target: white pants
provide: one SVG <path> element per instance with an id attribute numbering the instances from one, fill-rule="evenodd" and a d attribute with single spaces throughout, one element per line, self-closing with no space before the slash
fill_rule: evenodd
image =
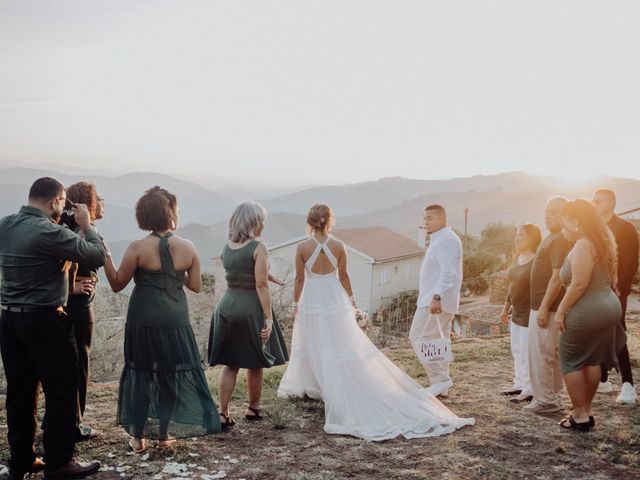
<path id="1" fill-rule="evenodd" d="M 511 321 L 509 323 L 511 339 L 511 349 L 514 361 L 514 368 L 515 374 L 513 382 L 513 389 L 522 390 L 522 395 L 527 396 L 532 395 L 529 371 L 529 331 L 528 327 L 519 326 Z"/>
<path id="2" fill-rule="evenodd" d="M 529 367 L 532 395 L 539 404 L 546 406 L 561 406 L 561 395 L 563 387 L 563 377 L 560 369 L 558 348 L 559 332 L 555 322 L 555 313 L 549 313 L 548 324 L 546 328 L 539 328 L 537 318 L 537 311 L 532 310 L 530 314 L 529 329 Z"/>
<path id="3" fill-rule="evenodd" d="M 450 339 L 451 326 L 454 314 L 444 312 L 438 315 L 432 315 L 429 311 L 429 307 L 418 307 L 415 313 L 409 334 L 409 338 L 415 349 L 415 342 L 427 341 L 442 338 Z M 445 390 L 449 385 L 445 386 L 445 382 L 450 382 L 449 371 L 449 362 L 438 362 L 423 365 L 430 382 L 431 387 L 440 384 L 444 385 L 441 390 Z M 438 327 L 438 320 L 441 328 Z"/>

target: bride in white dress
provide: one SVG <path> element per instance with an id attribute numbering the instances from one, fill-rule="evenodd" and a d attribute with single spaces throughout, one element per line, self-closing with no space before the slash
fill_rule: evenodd
<path id="1" fill-rule="evenodd" d="M 326 433 L 351 435 L 371 441 L 381 441 L 402 435 L 406 438 L 432 437 L 450 433 L 461 427 L 474 424 L 474 418 L 459 418 L 386 357 L 370 340 L 357 324 L 355 317 L 355 302 L 347 269 L 347 256 L 344 244 L 329 234 L 332 221 L 332 211 L 327 205 L 319 204 L 310 208 L 307 220 L 312 236 L 300 244 L 296 252 L 296 278 L 294 296 L 296 302 L 290 362 L 278 389 L 278 397 L 307 396 L 323 400 L 325 408 L 325 428 Z"/>

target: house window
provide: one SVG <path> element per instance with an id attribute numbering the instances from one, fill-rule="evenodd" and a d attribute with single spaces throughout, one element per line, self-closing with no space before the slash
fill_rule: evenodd
<path id="1" fill-rule="evenodd" d="M 397 275 L 399 271 L 399 267 L 398 266 L 394 266 L 394 274 L 396 274 Z"/>
<path id="2" fill-rule="evenodd" d="M 385 284 L 389 282 L 388 273 L 389 272 L 385 269 L 380 271 L 380 285 Z"/>
<path id="3" fill-rule="evenodd" d="M 403 275 L 403 279 L 410 279 L 412 274 L 412 272 L 411 265 L 406 265 L 404 271 Z"/>

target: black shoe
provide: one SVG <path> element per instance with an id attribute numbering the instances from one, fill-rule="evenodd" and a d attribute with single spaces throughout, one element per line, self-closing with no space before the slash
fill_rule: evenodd
<path id="1" fill-rule="evenodd" d="M 246 408 L 254 414 L 245 414 L 245 418 L 250 421 L 258 421 L 263 419 L 264 415 L 261 409 L 255 409 L 250 406 Z"/>
<path id="2" fill-rule="evenodd" d="M 97 472 L 100 467 L 100 462 L 96 461 L 82 463 L 71 461 L 54 470 L 45 470 L 44 480 L 63 480 L 82 479 Z"/>
<path id="3" fill-rule="evenodd" d="M 500 392 L 500 395 L 503 396 L 512 396 L 519 395 L 522 393 L 522 389 L 512 389 L 514 388 L 506 390 Z"/>
<path id="4" fill-rule="evenodd" d="M 591 419 L 585 422 L 577 422 L 573 416 L 573 414 L 559 421 L 558 425 L 562 428 L 569 430 L 576 430 L 582 432 L 588 432 L 592 429 Z"/>
<path id="5" fill-rule="evenodd" d="M 533 396 L 528 396 L 520 399 L 516 397 L 517 398 L 512 398 L 508 401 L 511 403 L 517 404 L 522 403 L 529 403 L 533 400 Z"/>

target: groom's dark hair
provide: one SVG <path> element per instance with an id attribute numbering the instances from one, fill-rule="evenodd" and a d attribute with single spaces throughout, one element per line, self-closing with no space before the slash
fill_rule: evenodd
<path id="1" fill-rule="evenodd" d="M 442 206 L 438 204 L 434 204 L 427 206 L 425 209 L 425 211 L 436 211 L 440 213 L 445 214 L 446 212 L 445 208 Z"/>

